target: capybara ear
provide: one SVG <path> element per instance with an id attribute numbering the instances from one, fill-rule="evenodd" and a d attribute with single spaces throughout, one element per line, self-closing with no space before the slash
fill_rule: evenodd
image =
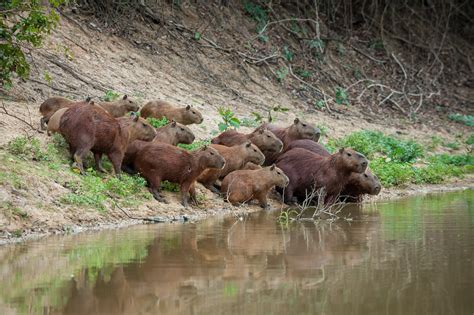
<path id="1" fill-rule="evenodd" d="M 270 170 L 272 170 L 272 172 L 275 168 L 276 167 L 275 164 L 272 164 L 271 168 L 270 166 Z"/>
<path id="2" fill-rule="evenodd" d="M 247 142 L 246 145 L 247 148 L 251 146 L 253 144 L 251 142 Z"/>
<path id="3" fill-rule="evenodd" d="M 259 132 L 261 134 L 263 134 L 265 130 L 264 129 L 260 129 Z"/>
<path id="4" fill-rule="evenodd" d="M 341 155 L 344 151 L 344 148 L 340 148 L 339 152 Z"/>
<path id="5" fill-rule="evenodd" d="M 126 100 L 128 96 L 126 95 L 124 95 L 123 98 L 123 100 Z"/>
<path id="6" fill-rule="evenodd" d="M 94 101 L 89 101 L 89 105 L 95 105 Z"/>
<path id="7" fill-rule="evenodd" d="M 171 126 L 174 127 L 176 127 L 177 124 L 176 121 L 172 120 L 171 122 Z"/>
<path id="8" fill-rule="evenodd" d="M 186 108 L 186 110 L 190 110 L 191 106 L 189 105 L 187 105 Z"/>
<path id="9" fill-rule="evenodd" d="M 294 124 L 298 124 L 299 123 L 299 119 L 297 118 L 295 118 L 294 123 Z"/>
<path id="10" fill-rule="evenodd" d="M 93 98 L 89 96 L 86 98 L 86 102 L 90 102 L 92 99 Z"/>

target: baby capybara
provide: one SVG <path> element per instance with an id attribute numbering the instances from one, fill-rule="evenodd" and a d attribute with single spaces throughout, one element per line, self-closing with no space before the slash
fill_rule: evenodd
<path id="1" fill-rule="evenodd" d="M 210 169 L 203 172 L 198 178 L 198 182 L 202 183 L 207 188 L 214 192 L 220 192 L 213 186 L 219 178 L 221 179 L 231 172 L 242 168 L 248 162 L 252 162 L 261 165 L 264 161 L 264 155 L 255 145 L 250 142 L 247 142 L 242 144 L 230 147 L 212 144 L 210 146 L 217 150 L 224 158 L 226 162 L 226 164 L 224 168 L 220 170 Z"/>
<path id="2" fill-rule="evenodd" d="M 141 116 L 145 118 L 152 117 L 157 119 L 161 119 L 165 117 L 169 120 L 173 120 L 184 125 L 194 124 L 198 124 L 202 123 L 203 119 L 201 113 L 197 109 L 193 108 L 189 105 L 183 108 L 176 107 L 169 103 L 164 101 L 159 100 L 157 101 L 151 101 L 144 105 L 141 111 Z"/>
<path id="3" fill-rule="evenodd" d="M 295 140 L 302 139 L 309 139 L 317 142 L 320 137 L 320 129 L 312 127 L 309 123 L 302 121 L 295 117 L 294 123 L 290 126 L 286 128 L 280 128 L 271 124 L 266 123 L 257 128 L 257 130 L 262 129 L 267 129 L 271 131 L 282 141 L 283 145 L 283 150 L 279 153 L 270 152 L 265 154 L 265 165 L 269 165 L 273 164 L 280 155 L 286 151 L 290 143 Z"/>
<path id="4" fill-rule="evenodd" d="M 282 170 L 274 165 L 256 170 L 238 170 L 230 173 L 223 179 L 221 187 L 221 192 L 227 196 L 227 200 L 234 205 L 256 199 L 262 208 L 268 207 L 267 198 L 268 192 L 275 186 L 284 187 L 288 185 L 289 181 L 288 177 L 284 174 Z"/>
<path id="5" fill-rule="evenodd" d="M 134 102 L 126 95 L 125 94 L 122 98 L 116 101 L 108 102 L 101 102 L 97 103 L 98 105 L 104 109 L 114 117 L 119 118 L 117 117 L 122 117 L 129 112 L 136 112 L 139 110 L 139 106 Z"/>
<path id="6" fill-rule="evenodd" d="M 42 130 L 45 130 L 48 123 L 53 114 L 59 109 L 69 107 L 77 103 L 82 103 L 80 102 L 74 101 L 63 97 L 50 97 L 41 104 L 39 110 L 42 116 L 40 120 L 40 125 Z M 89 102 L 92 98 L 88 97 L 85 102 Z"/>
<path id="7" fill-rule="evenodd" d="M 288 146 L 286 150 L 288 151 L 294 148 L 302 148 L 322 156 L 328 156 L 332 154 L 322 145 L 312 140 L 304 139 L 299 139 L 301 140 L 296 140 L 291 142 Z"/>
<path id="8" fill-rule="evenodd" d="M 317 190 L 324 187 L 326 193 L 325 200 L 326 205 L 334 203 L 346 185 L 352 172 L 363 173 L 366 169 L 368 165 L 367 159 L 361 154 L 351 149 L 341 149 L 337 152 L 328 156 L 321 156 L 307 150 L 300 148 L 295 148 L 286 152 L 278 158 L 277 165 L 291 180 L 284 193 L 284 199 L 285 203 L 292 203 L 296 201 L 296 196 L 304 196 L 314 189 Z"/>
<path id="9" fill-rule="evenodd" d="M 73 106 L 66 111 L 61 118 L 59 131 L 64 137 L 69 145 L 70 152 L 77 166 L 84 175 L 83 158 L 89 151 L 93 151 L 97 169 L 102 172 L 101 159 L 102 154 L 106 154 L 112 163 L 116 174 L 120 173 L 122 160 L 128 144 L 136 139 L 150 141 L 156 136 L 155 129 L 143 119 L 134 114 L 130 117 L 125 117 L 117 119 L 98 106 L 91 106 L 88 104 L 85 105 Z"/>
<path id="10" fill-rule="evenodd" d="M 185 144 L 190 144 L 194 141 L 195 137 L 191 130 L 187 127 L 181 124 L 174 121 L 173 121 L 164 126 L 156 129 L 157 134 L 153 141 L 164 142 L 175 146 L 180 143 Z"/>
<path id="11" fill-rule="evenodd" d="M 228 146 L 232 146 L 241 144 L 249 141 L 256 145 L 265 155 L 265 152 L 276 153 L 280 152 L 283 148 L 283 144 L 281 140 L 276 137 L 272 132 L 266 129 L 258 129 L 253 132 L 249 134 L 240 133 L 234 130 L 227 130 L 222 133 L 210 141 L 214 144 L 218 144 Z"/>
<path id="12" fill-rule="evenodd" d="M 152 142 L 159 142 L 169 144 L 175 146 L 180 143 L 186 144 L 190 144 L 193 142 L 195 137 L 189 128 L 174 121 L 162 127 L 156 129 L 156 135 Z M 135 173 L 133 165 L 136 155 L 148 142 L 139 140 L 135 140 L 128 145 L 122 163 L 122 170 L 130 174 Z"/>
<path id="13" fill-rule="evenodd" d="M 350 177 L 341 194 L 341 200 L 348 202 L 361 202 L 364 194 L 377 195 L 381 192 L 381 184 L 376 175 L 375 175 L 368 169 L 363 173 L 351 173 Z"/>
<path id="14" fill-rule="evenodd" d="M 226 163 L 224 159 L 213 147 L 204 147 L 196 151 L 190 152 L 184 150 L 168 144 L 156 142 L 152 142 L 139 151 L 134 162 L 134 168 L 149 182 L 149 188 L 155 199 L 162 202 L 167 202 L 159 193 L 161 181 L 166 180 L 179 184 L 183 206 L 187 207 L 190 196 L 195 203 L 195 182 L 197 177 L 205 170 L 211 168 L 222 169 Z"/>

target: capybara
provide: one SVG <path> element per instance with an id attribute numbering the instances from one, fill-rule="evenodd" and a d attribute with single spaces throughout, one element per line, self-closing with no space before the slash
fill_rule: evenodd
<path id="1" fill-rule="evenodd" d="M 357 173 L 353 172 L 350 176 L 348 181 L 341 193 L 340 199 L 347 202 L 361 202 L 364 194 L 376 195 L 380 193 L 381 189 L 381 184 L 376 175 L 375 175 L 368 169 L 363 173 Z"/>
<path id="2" fill-rule="evenodd" d="M 155 129 L 143 119 L 134 114 L 130 117 L 125 117 L 117 119 L 98 106 L 79 105 L 71 107 L 61 117 L 59 130 L 69 144 L 70 152 L 77 166 L 83 175 L 85 174 L 82 161 L 85 155 L 89 151 L 93 151 L 97 169 L 102 172 L 101 159 L 102 154 L 106 154 L 113 164 L 115 174 L 120 173 L 122 160 L 128 143 L 138 139 L 140 140 L 151 141 L 156 135 Z"/>
<path id="3" fill-rule="evenodd" d="M 164 101 L 159 100 L 157 101 L 151 101 L 144 105 L 144 106 L 141 110 L 141 116 L 144 118 L 151 117 L 159 119 L 165 117 L 169 120 L 173 120 L 184 125 L 194 124 L 198 124 L 202 123 L 203 119 L 202 115 L 197 109 L 193 108 L 189 105 L 183 108 L 176 107 L 169 103 Z"/>
<path id="4" fill-rule="evenodd" d="M 291 142 L 288 146 L 286 150 L 288 151 L 294 148 L 302 148 L 322 156 L 328 156 L 332 154 L 322 145 L 312 140 L 305 139 L 301 139 L 299 140 L 295 140 Z"/>
<path id="5" fill-rule="evenodd" d="M 159 193 L 161 181 L 166 180 L 179 184 L 183 206 L 187 207 L 190 196 L 195 203 L 195 182 L 197 177 L 205 170 L 211 168 L 222 169 L 226 163 L 223 157 L 213 147 L 206 147 L 192 152 L 188 152 L 184 150 L 168 144 L 157 142 L 152 142 L 139 151 L 134 162 L 134 168 L 149 182 L 149 188 L 155 199 L 162 202 L 167 202 Z"/>
<path id="6" fill-rule="evenodd" d="M 55 133 L 59 132 L 60 120 L 65 111 L 66 111 L 70 108 L 68 107 L 63 107 L 65 108 L 61 108 L 54 113 L 49 119 L 48 123 L 47 124 L 47 132 L 48 136 L 50 136 L 54 133 Z"/>
<path id="7" fill-rule="evenodd" d="M 39 109 L 42 116 L 40 120 L 40 125 L 42 130 L 45 130 L 48 123 L 51 117 L 55 112 L 61 108 L 69 107 L 74 104 L 79 102 L 75 101 L 62 97 L 50 97 L 41 104 Z M 85 102 L 89 102 L 92 98 L 88 97 Z"/>
<path id="8" fill-rule="evenodd" d="M 249 134 L 240 133 L 234 130 L 227 130 L 222 133 L 210 141 L 214 144 L 218 144 L 228 146 L 233 146 L 241 144 L 249 141 L 256 145 L 265 155 L 265 152 L 276 153 L 280 152 L 283 148 L 283 144 L 281 140 L 276 137 L 272 132 L 266 129 L 258 129 L 253 132 Z"/>
<path id="9" fill-rule="evenodd" d="M 268 191 L 275 186 L 284 187 L 288 185 L 289 180 L 282 170 L 273 165 L 257 170 L 239 170 L 231 172 L 223 179 L 221 187 L 221 192 L 227 196 L 227 200 L 234 205 L 250 201 L 255 199 L 259 201 L 260 206 L 264 208 L 268 207 L 267 199 Z"/>
<path id="10" fill-rule="evenodd" d="M 262 168 L 263 167 L 259 165 L 252 162 L 248 162 L 240 169 L 245 170 L 257 170 Z"/>
<path id="11" fill-rule="evenodd" d="M 214 192 L 220 192 L 213 186 L 219 178 L 221 179 L 231 172 L 242 168 L 248 162 L 252 162 L 261 165 L 264 161 L 264 155 L 255 145 L 250 142 L 246 142 L 237 146 L 228 147 L 221 145 L 211 144 L 210 146 L 217 150 L 224 158 L 226 162 L 225 168 L 219 170 L 213 169 L 205 170 L 198 178 L 198 182 L 202 183 L 207 188 Z"/>
<path id="12" fill-rule="evenodd" d="M 104 109 L 114 117 L 118 118 L 119 117 L 123 117 L 126 113 L 131 112 L 136 112 L 139 110 L 139 106 L 134 102 L 126 95 L 125 94 L 122 98 L 116 101 L 108 102 L 102 102 L 96 103 Z"/>
<path id="13" fill-rule="evenodd" d="M 174 121 L 172 121 L 165 126 L 156 129 L 157 134 L 153 141 L 156 141 L 170 144 L 175 146 L 180 143 L 186 144 L 190 144 L 194 141 L 195 137 L 191 130 L 187 127 L 181 124 Z"/>
<path id="14" fill-rule="evenodd" d="M 302 121 L 295 117 L 294 123 L 290 126 L 286 128 L 280 128 L 268 123 L 263 124 L 256 129 L 267 129 L 271 131 L 282 141 L 283 145 L 283 149 L 280 153 L 269 152 L 265 154 L 265 161 L 264 165 L 270 165 L 274 163 L 278 157 L 286 151 L 290 143 L 295 140 L 302 139 L 309 139 L 317 142 L 320 137 L 320 129 L 312 127 L 309 123 Z"/>
<path id="15" fill-rule="evenodd" d="M 351 149 L 346 149 L 342 148 L 337 152 L 328 156 L 321 156 L 302 148 L 295 148 L 286 152 L 277 159 L 277 166 L 289 177 L 290 181 L 284 192 L 284 199 L 285 203 L 290 203 L 295 202 L 295 196 L 303 197 L 314 189 L 317 190 L 324 187 L 326 195 L 325 198 L 325 203 L 330 204 L 334 203 L 346 185 L 352 172 L 363 173 L 368 166 L 368 162 L 365 156 Z"/>

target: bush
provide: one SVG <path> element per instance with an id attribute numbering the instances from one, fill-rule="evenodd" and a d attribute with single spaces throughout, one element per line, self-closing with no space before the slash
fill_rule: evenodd
<path id="1" fill-rule="evenodd" d="M 0 21 L 0 83 L 3 87 L 10 88 L 12 84 L 12 76 L 15 72 L 20 78 L 24 79 L 28 78 L 30 70 L 30 66 L 21 47 L 40 47 L 44 38 L 57 24 L 59 20 L 59 16 L 54 9 L 67 1 L 65 0 L 48 0 L 50 7 L 43 6 L 42 1 L 34 0 L 5 0 L 0 3 L 0 10 L 2 17 Z"/>
<path id="2" fill-rule="evenodd" d="M 451 120 L 460 123 L 464 124 L 471 127 L 474 126 L 474 116 L 470 115 L 464 115 L 457 113 L 453 114 L 451 114 L 447 117 Z"/>
<path id="3" fill-rule="evenodd" d="M 414 170 L 412 166 L 408 163 L 398 162 L 388 162 L 383 158 L 378 158 L 370 161 L 370 167 L 373 172 L 379 177 L 380 181 L 384 187 L 396 186 L 408 183 L 411 181 L 414 175 Z"/>
<path id="4" fill-rule="evenodd" d="M 40 160 L 46 160 L 47 156 L 45 152 L 42 151 L 40 147 L 40 143 L 38 139 L 34 137 L 21 136 L 16 138 L 12 140 L 8 143 L 7 148 L 8 152 L 15 156 L 23 159 Z"/>
<path id="5" fill-rule="evenodd" d="M 206 140 L 199 140 L 195 141 L 191 144 L 178 144 L 178 147 L 182 148 L 189 151 L 193 151 L 201 148 L 205 146 L 210 144 L 212 142 L 208 139 L 204 139 Z"/>
<path id="6" fill-rule="evenodd" d="M 152 117 L 148 117 L 147 120 L 150 124 L 151 125 L 155 128 L 159 128 L 164 126 L 168 124 L 169 122 L 169 120 L 165 117 L 164 117 L 161 119 L 157 119 Z"/>

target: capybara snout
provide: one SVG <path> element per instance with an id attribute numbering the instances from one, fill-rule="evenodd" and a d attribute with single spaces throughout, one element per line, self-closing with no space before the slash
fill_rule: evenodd
<path id="1" fill-rule="evenodd" d="M 209 156 L 208 159 L 209 160 L 208 165 L 209 168 L 223 169 L 224 168 L 226 163 L 225 159 L 221 156 L 217 150 L 209 146 L 207 146 L 202 149 Z"/>
<path id="2" fill-rule="evenodd" d="M 360 173 L 364 173 L 366 170 L 368 165 L 368 161 L 364 155 L 351 149 L 346 149 L 342 148 L 339 152 L 343 157 L 344 162 L 351 168 L 353 172 Z"/>

